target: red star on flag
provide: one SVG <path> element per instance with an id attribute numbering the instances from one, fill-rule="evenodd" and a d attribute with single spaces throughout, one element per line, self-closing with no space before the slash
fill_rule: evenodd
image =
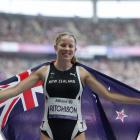
<path id="1" fill-rule="evenodd" d="M 125 114 L 124 109 L 121 110 L 123 111 L 118 112 L 120 111 L 116 111 L 117 115 L 116 120 L 120 119 L 123 123 L 124 122 L 124 118 L 129 116 Z"/>

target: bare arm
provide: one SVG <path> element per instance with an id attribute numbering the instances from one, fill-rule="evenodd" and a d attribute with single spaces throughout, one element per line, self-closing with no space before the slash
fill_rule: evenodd
<path id="1" fill-rule="evenodd" d="M 121 94 L 108 91 L 100 82 L 96 80 L 96 78 L 87 71 L 85 69 L 81 68 L 82 70 L 81 69 L 81 74 L 84 75 L 82 79 L 83 79 L 84 83 L 90 87 L 93 91 L 99 95 L 100 95 L 112 101 L 117 102 L 129 104 L 140 104 L 140 99 L 126 96 L 122 95 Z"/>
<path id="2" fill-rule="evenodd" d="M 23 91 L 28 89 L 32 87 L 37 81 L 41 80 L 43 76 L 42 77 L 43 68 L 40 69 L 34 72 L 27 78 L 22 81 L 15 86 L 12 87 L 4 90 L 0 92 L 0 100 L 5 100 L 15 96 L 23 92 Z"/>

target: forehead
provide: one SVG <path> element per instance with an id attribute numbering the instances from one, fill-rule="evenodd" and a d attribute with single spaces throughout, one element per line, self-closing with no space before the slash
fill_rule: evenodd
<path id="1" fill-rule="evenodd" d="M 59 43 L 68 43 L 75 44 L 75 40 L 72 36 L 66 35 L 64 37 L 63 35 L 59 41 Z"/>

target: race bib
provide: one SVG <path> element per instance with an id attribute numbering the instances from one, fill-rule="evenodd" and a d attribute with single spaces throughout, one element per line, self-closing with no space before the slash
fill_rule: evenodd
<path id="1" fill-rule="evenodd" d="M 49 98 L 48 100 L 48 104 L 49 116 L 55 116 L 53 117 L 62 116 L 66 117 L 64 116 L 71 117 L 77 117 L 77 101 L 74 99 L 58 98 Z"/>

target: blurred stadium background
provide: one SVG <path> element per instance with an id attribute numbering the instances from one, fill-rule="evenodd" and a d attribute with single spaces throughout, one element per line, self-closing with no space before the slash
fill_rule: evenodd
<path id="1" fill-rule="evenodd" d="M 78 42 L 77 46 L 78 50 L 77 55 L 78 59 L 83 63 L 95 69 L 121 81 L 139 90 L 140 88 L 140 18 L 140 0 L 60 0 L 0 0 L 0 81 L 10 77 L 24 70 L 34 67 L 41 63 L 55 59 L 55 53 L 53 47 L 53 41 L 57 33 L 65 31 L 72 32 L 77 38 Z"/>

